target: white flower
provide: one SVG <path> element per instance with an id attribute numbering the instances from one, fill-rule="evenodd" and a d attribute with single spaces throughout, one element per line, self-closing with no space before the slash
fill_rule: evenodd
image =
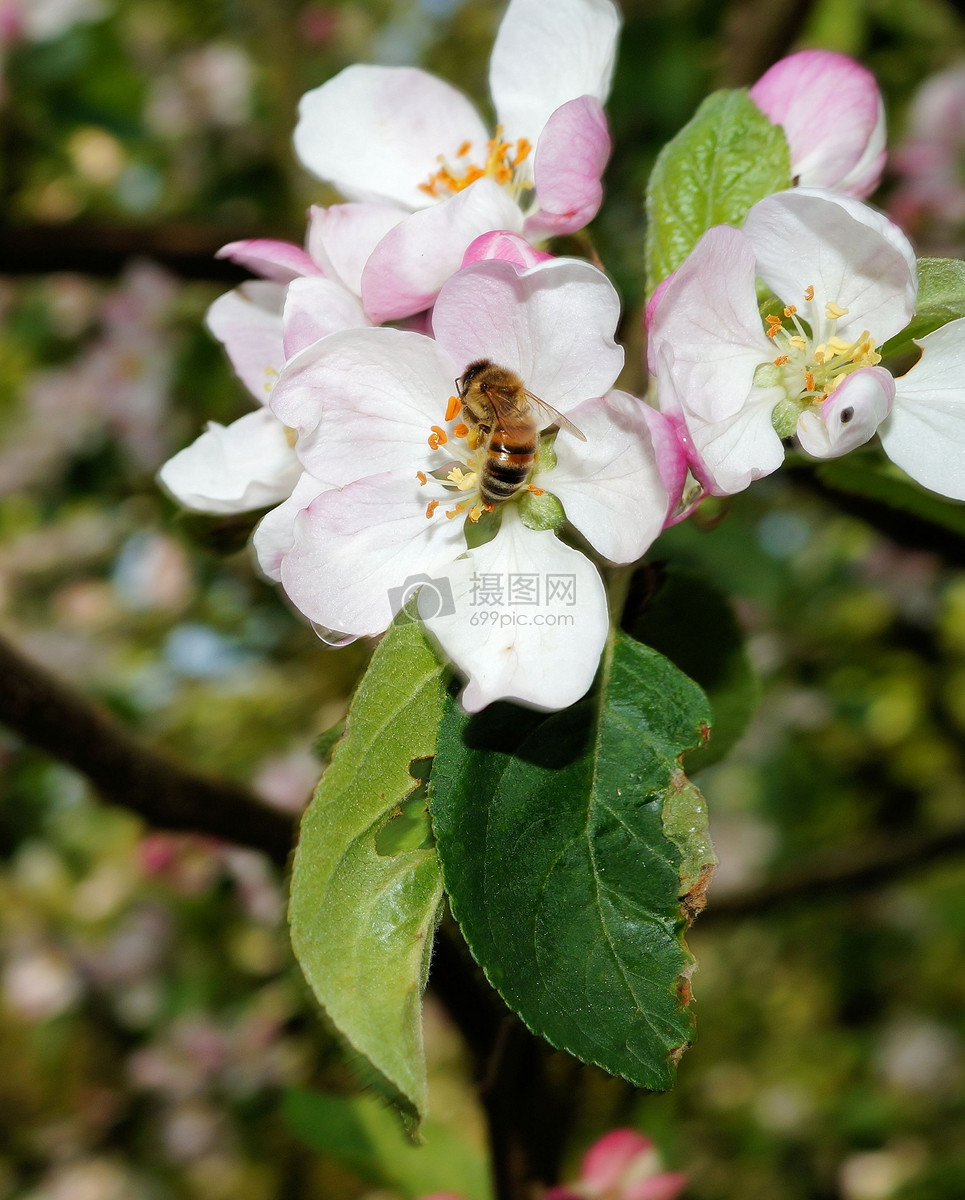
<path id="1" fill-rule="evenodd" d="M 429 307 L 444 281 L 460 267 L 466 247 L 479 235 L 498 229 L 523 234 L 532 239 L 579 230 L 595 215 L 602 198 L 600 178 L 611 147 L 602 104 L 609 91 L 620 19 L 612 0 L 511 0 L 497 35 L 490 66 L 490 87 L 498 123 L 492 136 L 467 98 L 449 84 L 419 69 L 353 65 L 302 98 L 294 146 L 305 167 L 353 200 L 387 203 L 405 218 L 380 241 L 362 273 L 361 294 L 366 312 L 375 323 L 416 313 Z"/>
<path id="2" fill-rule="evenodd" d="M 270 399 L 277 417 L 298 432 L 297 452 L 306 470 L 302 496 L 318 493 L 290 525 L 290 513 L 256 541 L 297 607 L 320 626 L 357 636 L 378 634 L 387 627 L 405 589 L 423 581 L 419 607 L 427 625 L 469 679 L 462 703 L 472 712 L 499 698 L 511 698 L 551 710 L 576 701 L 591 684 L 608 627 L 605 587 L 593 563 L 527 514 L 527 505 L 552 507 L 555 495 L 570 522 L 602 557 L 618 563 L 638 559 L 662 527 L 670 502 L 653 449 L 649 426 L 662 418 L 632 397 L 610 390 L 624 359 L 613 339 L 620 301 L 604 275 L 581 261 L 557 259 L 520 271 L 507 261 L 476 261 L 445 283 L 432 314 L 433 338 L 388 328 L 333 333 L 288 364 Z M 453 394 L 457 378 L 482 359 L 513 371 L 529 391 L 574 423 L 587 441 L 561 431 L 518 493 L 493 507 L 490 518 L 478 493 L 487 445 L 476 446 Z M 499 526 L 491 540 L 470 546 L 489 521 Z M 550 413 L 540 419 L 541 428 L 554 424 Z"/>
<path id="3" fill-rule="evenodd" d="M 879 365 L 881 345 L 908 325 L 913 314 L 918 284 L 912 246 L 893 223 L 860 202 L 818 189 L 794 189 L 768 197 L 753 207 L 741 231 L 722 225 L 708 231 L 679 270 L 658 290 L 649 317 L 649 358 L 662 408 L 679 422 L 694 471 L 711 492 L 729 495 L 777 468 L 784 458 L 782 438 L 795 435 L 808 453 L 821 458 L 842 455 L 879 433 L 886 454 L 920 483 L 955 499 L 965 499 L 965 320 L 954 321 L 919 341 L 923 357 L 906 375 L 896 378 Z M 784 304 L 783 309 L 761 321 L 754 278 L 760 278 Z"/>

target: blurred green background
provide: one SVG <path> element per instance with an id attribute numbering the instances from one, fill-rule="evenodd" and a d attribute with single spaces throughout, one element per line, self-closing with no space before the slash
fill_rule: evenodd
<path id="1" fill-rule="evenodd" d="M 341 717 L 365 648 L 328 651 L 254 570 L 239 528 L 181 518 L 153 483 L 157 467 L 212 419 L 230 421 L 250 404 L 202 324 L 205 308 L 238 274 L 211 256 L 226 240 L 269 234 L 301 240 L 306 204 L 332 199 L 293 160 L 291 135 L 298 96 L 353 60 L 425 64 L 485 103 L 488 52 L 502 6 L 473 0 L 320 3 L 279 0 L 0 0 L 0 468 L 0 613 L 4 632 L 25 651 L 194 767 L 251 785 L 267 802 L 297 814 L 319 772 L 312 741 Z M 821 886 L 787 901 L 765 888 L 831 853 L 848 869 L 870 843 L 913 858 L 917 837 L 963 842 L 965 804 L 965 538 L 959 509 L 938 529 L 850 502 L 800 464 L 665 535 L 651 555 L 697 571 L 733 596 L 764 691 L 761 711 L 734 754 L 701 775 L 721 864 L 706 913 L 692 934 L 700 1041 L 684 1058 L 674 1093 L 643 1096 L 587 1067 L 561 1075 L 580 1097 L 567 1155 L 571 1177 L 588 1142 L 615 1124 L 631 1124 L 657 1139 L 667 1167 L 689 1173 L 692 1200 L 962 1200 L 965 1182 L 965 851 L 849 889 Z M 484 1133 L 459 1038 L 430 994 L 426 1028 L 436 1114 L 422 1167 L 399 1167 L 404 1151 L 372 1154 L 299 1136 L 298 1088 L 351 1096 L 357 1077 L 320 1022 L 286 944 L 283 877 L 257 853 L 158 832 L 94 797 L 81 777 L 0 729 L 0 1197 L 52 1200 L 264 1200 L 407 1196 L 477 1182 Z M 627 384 L 641 389 L 642 195 L 654 156 L 713 86 L 746 84 L 789 49 L 816 45 L 856 55 L 879 75 L 895 142 L 903 139 L 915 90 L 965 56 L 965 21 L 943 0 L 826 0 L 798 3 L 625 2 L 626 27 L 610 111 L 616 145 L 604 210 L 590 231 L 626 302 Z M 960 254 L 965 224 L 925 217 L 913 229 L 923 249 Z"/>

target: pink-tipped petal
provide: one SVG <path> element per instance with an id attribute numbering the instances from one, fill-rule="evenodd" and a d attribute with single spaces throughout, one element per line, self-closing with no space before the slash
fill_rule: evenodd
<path id="1" fill-rule="evenodd" d="M 656 317 L 657 310 L 662 300 L 664 294 L 675 274 L 674 272 L 664 278 L 656 287 L 646 307 L 644 328 L 648 339 Z"/>
<path id="2" fill-rule="evenodd" d="M 362 300 L 366 311 L 376 324 L 417 313 L 431 306 L 446 280 L 459 269 L 468 246 L 481 234 L 497 229 L 522 230 L 522 213 L 506 190 L 490 179 L 481 179 L 459 193 L 428 208 L 412 214 L 388 232 L 370 256 L 362 274 Z"/>
<path id="3" fill-rule="evenodd" d="M 648 428 L 658 471 L 668 498 L 667 522 L 676 523 L 678 510 L 687 476 L 688 467 L 687 442 L 681 435 L 683 431 L 683 418 L 662 412 L 643 401 L 637 401 Z"/>
<path id="4" fill-rule="evenodd" d="M 821 459 L 839 457 L 864 444 L 872 437 L 891 410 L 895 395 L 895 381 L 890 372 L 880 367 L 868 367 L 857 370 L 842 382 L 817 409 L 806 410 L 799 419 L 796 432 L 799 443 L 808 454 Z"/>
<path id="5" fill-rule="evenodd" d="M 533 393 L 564 415 L 583 400 L 608 393 L 623 365 L 624 352 L 613 340 L 619 315 L 619 297 L 603 272 L 580 260 L 557 258 L 520 273 L 511 263 L 495 261 L 478 262 L 458 272 L 444 285 L 433 311 L 432 322 L 435 337 L 462 371 L 473 362 L 485 358 L 516 372 Z"/>
<path id="6" fill-rule="evenodd" d="M 965 500 L 965 317 L 948 323 L 918 341 L 923 356 L 908 373 L 897 380 L 895 400 L 891 413 L 880 429 L 882 446 L 889 458 L 923 486 L 952 499 Z"/>
<path id="7" fill-rule="evenodd" d="M 207 328 L 222 343 L 235 371 L 254 397 L 262 404 L 267 403 L 269 394 L 285 362 L 283 339 L 282 313 L 285 297 L 285 286 L 272 282 L 251 281 L 222 296 L 209 307 L 206 319 Z"/>
<path id="8" fill-rule="evenodd" d="M 613 563 L 630 563 L 641 557 L 660 533 L 669 509 L 669 500 L 655 456 L 643 402 L 617 390 L 602 398 L 590 400 L 570 411 L 570 418 L 587 439 L 584 443 L 562 430 L 555 441 L 556 468 L 535 480 L 538 486 L 552 492 L 562 503 L 568 520 L 578 529 L 598 553 Z"/>
<path id="9" fill-rule="evenodd" d="M 874 76 L 865 68 L 845 55 L 823 50 L 805 50 L 787 57 L 772 66 L 750 90 L 751 98 L 772 122 L 783 127 L 791 151 L 792 175 L 804 186 L 827 187 L 862 199 L 872 193 L 878 184 L 885 161 L 886 130 L 883 103 Z"/>
<path id="10" fill-rule="evenodd" d="M 454 164 L 464 143 L 469 142 L 475 155 L 484 155 L 489 134 L 473 106 L 460 91 L 420 69 L 354 64 L 302 97 L 294 138 L 296 153 L 305 167 L 321 179 L 332 184 L 351 200 L 395 202 L 411 209 L 425 208 L 436 201 L 418 185 L 428 182 L 439 169 L 439 155 Z"/>
<path id="11" fill-rule="evenodd" d="M 340 330 L 369 327 L 370 323 L 364 313 L 359 300 L 340 283 L 320 276 L 292 281 L 289 287 L 283 317 L 285 356 L 289 359 L 322 337 Z"/>
<path id="12" fill-rule="evenodd" d="M 537 532 L 524 527 L 513 506 L 508 505 L 497 537 L 451 563 L 440 575 L 447 580 L 453 604 L 440 606 L 433 595 L 420 595 L 419 609 L 426 626 L 459 669 L 470 678 L 460 698 L 467 712 L 476 712 L 499 699 L 514 700 L 545 711 L 567 707 L 585 694 L 592 683 L 607 634 L 608 623 L 606 593 L 597 569 L 585 556 L 565 545 L 550 531 Z M 499 577 L 508 590 L 510 576 L 534 578 L 539 587 L 539 604 L 528 606 L 525 615 L 541 614 L 543 621 L 519 620 L 522 609 L 512 603 L 507 589 L 504 605 L 485 605 L 486 620 L 472 624 L 471 617 L 484 611 L 475 604 L 477 576 Z"/>
<path id="13" fill-rule="evenodd" d="M 407 215 L 407 210 L 394 205 L 367 203 L 349 203 L 323 207 L 313 206 L 310 211 L 308 239 L 308 249 L 311 256 L 320 266 L 325 274 L 337 279 L 356 296 L 360 296 L 362 273 L 365 265 L 375 248 L 385 235 Z"/>
<path id="14" fill-rule="evenodd" d="M 554 256 L 536 249 L 521 235 L 505 230 L 498 230 L 483 234 L 475 239 L 466 250 L 461 266 L 465 267 L 476 262 L 495 259 L 509 262 L 523 271 L 541 262 L 550 261 Z"/>
<path id="15" fill-rule="evenodd" d="M 501 23 L 494 46 L 490 66 L 490 88 L 499 121 L 508 139 L 526 138 L 535 143 L 553 112 L 568 101 L 587 94 L 604 103 L 609 93 L 620 23 L 619 11 L 610 0 L 520 0 L 511 0 Z"/>
<path id="16" fill-rule="evenodd" d="M 270 239 L 250 239 L 231 243 L 223 247 L 217 252 L 216 257 L 230 260 L 266 279 L 281 283 L 287 283 L 299 277 L 319 275 L 323 273 L 310 254 L 296 245 Z"/>
<path id="17" fill-rule="evenodd" d="M 539 139 L 533 165 L 537 212 L 527 219 L 525 228 L 528 237 L 548 237 L 574 233 L 589 223 L 599 210 L 603 195 L 601 178 L 610 155 L 611 143 L 605 114 L 599 102 L 593 96 L 582 96 L 563 105 L 551 115 Z"/>
<path id="18" fill-rule="evenodd" d="M 584 1155 L 580 1178 L 595 1191 L 602 1192 L 615 1187 L 629 1170 L 643 1157 L 648 1163 L 655 1160 L 653 1141 L 629 1128 L 619 1128 L 611 1131 L 596 1141 Z"/>

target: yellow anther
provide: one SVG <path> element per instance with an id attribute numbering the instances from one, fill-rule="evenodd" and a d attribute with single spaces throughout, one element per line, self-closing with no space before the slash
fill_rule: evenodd
<path id="1" fill-rule="evenodd" d="M 539 488 L 532 484 L 528 485 L 528 491 L 535 496 L 541 496 L 545 494 L 545 489 Z"/>
<path id="2" fill-rule="evenodd" d="M 434 198 L 440 198 L 447 194 L 454 194 L 463 190 L 479 179 L 489 177 L 502 184 L 512 184 L 516 169 L 531 153 L 532 145 L 526 138 L 520 138 L 514 143 L 503 140 L 501 127 L 497 127 L 494 137 L 487 142 L 485 162 L 482 166 L 469 162 L 462 162 L 454 169 L 443 156 L 437 157 L 441 167 L 425 182 L 418 185 L 423 192 Z M 470 141 L 461 144 L 457 153 L 458 160 L 465 160 L 472 148 Z"/>
<path id="3" fill-rule="evenodd" d="M 428 504 L 426 508 L 425 515 L 427 519 L 432 517 L 440 502 L 436 499 L 432 499 Z"/>
<path id="4" fill-rule="evenodd" d="M 462 404 L 461 400 L 456 396 L 450 396 L 448 401 L 444 419 L 448 421 L 452 420 L 460 411 Z"/>
<path id="5" fill-rule="evenodd" d="M 784 307 L 783 314 L 785 318 L 789 318 L 796 314 L 797 310 L 796 306 L 789 305 Z"/>
<path id="6" fill-rule="evenodd" d="M 794 336 L 789 339 L 789 344 L 794 348 L 798 350 L 805 350 L 807 345 L 806 339 L 800 336 Z"/>
<path id="7" fill-rule="evenodd" d="M 815 381 L 814 374 L 808 370 L 805 374 L 805 382 L 806 390 L 812 392 L 815 390 Z"/>
<path id="8" fill-rule="evenodd" d="M 785 365 L 789 362 L 789 357 L 786 355 L 782 355 L 774 360 L 774 365 L 779 367 Z"/>
<path id="9" fill-rule="evenodd" d="M 828 319 L 838 319 L 848 314 L 849 310 L 838 305 L 837 303 L 829 301 L 825 306 L 825 314 Z"/>
<path id="10" fill-rule="evenodd" d="M 421 486 L 425 486 L 428 482 L 428 478 L 426 474 L 421 471 L 416 472 L 416 476 Z"/>
<path id="11" fill-rule="evenodd" d="M 836 354 L 845 354 L 849 352 L 853 349 L 853 344 L 846 341 L 838 337 L 832 337 L 828 343 L 828 347 Z"/>
<path id="12" fill-rule="evenodd" d="M 805 290 L 804 295 L 805 300 L 809 302 L 814 299 L 815 290 L 813 285 L 809 285 Z"/>
<path id="13" fill-rule="evenodd" d="M 434 450 L 447 443 L 449 437 L 444 430 L 438 425 L 433 425 L 428 440 L 429 447 Z"/>
<path id="14" fill-rule="evenodd" d="M 477 502 L 472 508 L 467 516 L 470 522 L 475 523 L 479 520 L 484 510 L 488 506 L 484 506 L 481 502 Z"/>

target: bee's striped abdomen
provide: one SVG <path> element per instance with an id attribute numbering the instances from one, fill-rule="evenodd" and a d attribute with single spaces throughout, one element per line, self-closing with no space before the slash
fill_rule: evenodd
<path id="1" fill-rule="evenodd" d="M 480 479 L 479 494 L 484 503 L 497 504 L 511 498 L 524 486 L 532 469 L 537 449 L 537 437 L 535 433 L 522 439 L 512 436 L 497 428 L 492 435 Z"/>

